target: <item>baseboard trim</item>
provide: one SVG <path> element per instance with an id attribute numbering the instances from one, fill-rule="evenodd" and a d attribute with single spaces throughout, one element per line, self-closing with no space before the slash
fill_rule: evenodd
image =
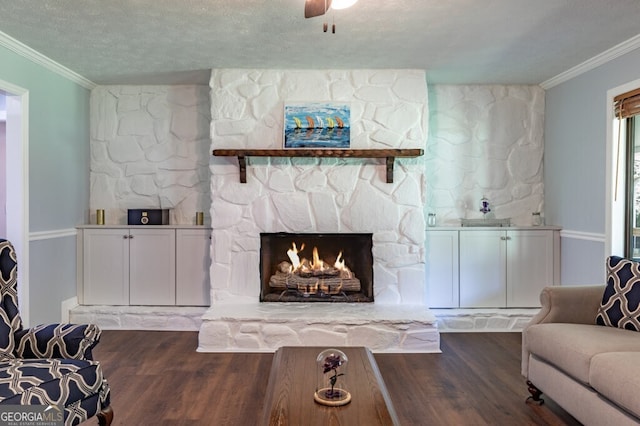
<path id="1" fill-rule="evenodd" d="M 70 311 L 78 306 L 78 298 L 75 296 L 61 302 L 61 323 L 70 323 Z"/>

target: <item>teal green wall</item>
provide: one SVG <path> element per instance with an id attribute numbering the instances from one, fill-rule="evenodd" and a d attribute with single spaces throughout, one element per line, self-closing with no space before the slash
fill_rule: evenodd
<path id="1" fill-rule="evenodd" d="M 29 95 L 29 232 L 54 231 L 67 230 L 85 222 L 88 215 L 89 183 L 89 104 L 90 90 L 13 52 L 0 45 L 0 79 L 27 90 Z M 76 262 L 75 237 L 71 236 L 30 242 L 30 284 L 30 324 L 59 322 L 61 315 L 60 301 L 76 296 L 75 266 Z"/>

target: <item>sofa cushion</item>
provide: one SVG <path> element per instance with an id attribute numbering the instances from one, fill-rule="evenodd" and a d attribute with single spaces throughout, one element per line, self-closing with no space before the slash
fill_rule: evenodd
<path id="1" fill-rule="evenodd" d="M 597 354 L 607 352 L 640 351 L 640 334 L 629 330 L 585 324 L 553 323 L 543 323 L 528 326 L 524 332 L 524 342 L 531 353 L 548 362 L 577 380 L 589 385 L 589 373 L 591 360 Z"/>
<path id="2" fill-rule="evenodd" d="M 607 282 L 600 307 L 596 316 L 596 324 L 605 326 L 629 329 L 629 330 L 640 331 L 640 263 L 619 257 L 615 256 L 609 256 L 606 262 Z"/>
<path id="3" fill-rule="evenodd" d="M 593 388 L 605 397 L 636 416 L 640 417 L 640 381 L 637 380 L 640 375 L 640 352 L 610 352 L 596 355 L 592 358 L 589 378 L 589 382 Z"/>

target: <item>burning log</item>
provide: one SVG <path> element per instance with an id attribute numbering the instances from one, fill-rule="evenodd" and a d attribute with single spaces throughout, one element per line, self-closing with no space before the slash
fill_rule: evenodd
<path id="1" fill-rule="evenodd" d="M 359 292 L 361 288 L 360 280 L 354 277 L 349 278 L 331 277 L 304 277 L 294 274 L 277 271 L 276 273 L 270 277 L 269 286 L 272 288 L 284 290 L 288 288 L 291 289 L 304 288 L 318 284 L 320 288 L 326 293 L 333 294 L 332 289 L 340 288 L 343 292 Z"/>
<path id="2" fill-rule="evenodd" d="M 306 293 L 314 294 L 320 292 L 327 294 L 337 294 L 343 291 L 352 292 L 359 292 L 361 288 L 360 280 L 355 277 L 351 271 L 347 268 L 340 252 L 333 266 L 324 262 L 319 256 L 317 248 L 313 248 L 313 259 L 310 261 L 304 258 L 300 259 L 298 253 L 304 249 L 304 243 L 298 251 L 296 243 L 292 243 L 292 247 L 286 252 L 291 262 L 284 261 L 278 264 L 276 273 L 270 277 L 269 286 L 275 289 L 294 289 Z"/>

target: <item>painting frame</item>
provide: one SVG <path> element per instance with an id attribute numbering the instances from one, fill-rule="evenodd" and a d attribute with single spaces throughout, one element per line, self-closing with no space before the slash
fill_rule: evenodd
<path id="1" fill-rule="evenodd" d="M 317 101 L 313 102 L 284 102 L 283 149 L 337 149 L 341 150 L 350 149 L 351 145 L 351 104 L 347 102 L 327 101 Z"/>

